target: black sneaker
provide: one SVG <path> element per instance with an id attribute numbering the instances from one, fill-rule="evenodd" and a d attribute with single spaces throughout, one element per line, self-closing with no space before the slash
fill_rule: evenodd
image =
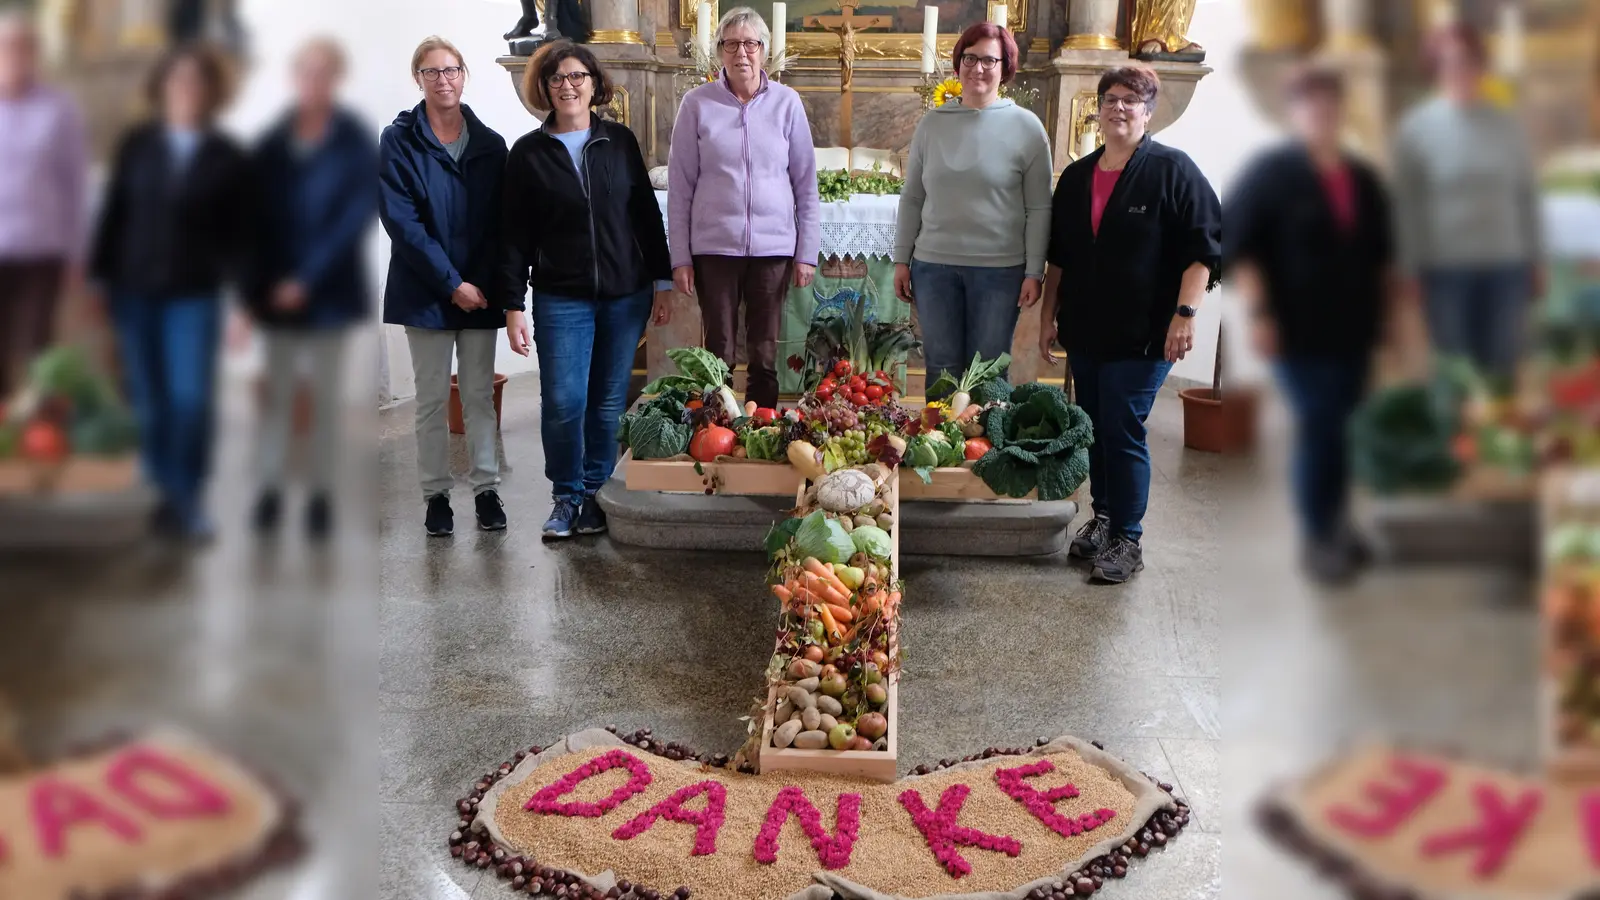
<path id="1" fill-rule="evenodd" d="M 1083 526 L 1071 543 L 1068 556 L 1085 559 L 1096 559 L 1105 549 L 1111 537 L 1109 519 L 1096 516 Z"/>
<path id="2" fill-rule="evenodd" d="M 580 512 L 580 503 L 564 498 L 556 498 L 551 513 L 542 530 L 542 534 L 545 539 L 563 539 L 572 537 Z"/>
<path id="3" fill-rule="evenodd" d="M 582 504 L 576 523 L 575 530 L 578 535 L 597 535 L 605 533 L 608 528 L 607 518 L 594 495 L 589 495 Z"/>
<path id="4" fill-rule="evenodd" d="M 495 531 L 504 530 L 507 526 L 507 519 L 503 507 L 503 503 L 495 490 L 487 490 L 475 496 L 475 509 L 479 528 L 484 531 Z"/>
<path id="5" fill-rule="evenodd" d="M 251 521 L 253 529 L 258 533 L 264 534 L 277 530 L 281 517 L 281 495 L 276 491 L 266 491 L 261 494 L 256 503 L 252 515 Z"/>
<path id="6" fill-rule="evenodd" d="M 430 536 L 449 536 L 453 534 L 453 512 L 447 495 L 441 494 L 428 499 L 425 525 L 427 532 Z"/>
<path id="7" fill-rule="evenodd" d="M 1091 577 L 1108 583 L 1119 584 L 1126 582 L 1144 568 L 1140 545 L 1120 535 L 1112 539 L 1109 545 L 1095 558 Z"/>
<path id="8" fill-rule="evenodd" d="M 306 526 L 309 536 L 316 540 L 323 540 L 331 533 L 332 524 L 331 502 L 326 494 L 315 494 L 309 502 L 306 514 Z"/>

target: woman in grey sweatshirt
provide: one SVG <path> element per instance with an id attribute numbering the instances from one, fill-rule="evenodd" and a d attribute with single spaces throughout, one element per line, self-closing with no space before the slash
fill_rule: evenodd
<path id="1" fill-rule="evenodd" d="M 1040 297 L 1050 231 L 1052 159 L 1047 133 L 1035 114 L 997 96 L 999 87 L 1015 75 L 1018 53 L 1014 39 L 1005 28 L 985 22 L 968 28 L 955 45 L 954 60 L 962 85 L 962 99 L 945 104 L 920 120 L 911 145 L 901 197 L 894 259 L 896 294 L 917 307 L 929 380 L 945 369 L 959 378 L 977 353 L 990 360 L 1011 349 L 1020 307 L 1036 305 Z"/>
<path id="2" fill-rule="evenodd" d="M 1411 111 L 1400 126 L 1395 147 L 1395 191 L 1399 261 L 1413 296 L 1422 295 L 1432 343 L 1437 354 L 1467 357 L 1485 373 L 1507 381 L 1515 375 L 1530 301 L 1542 293 L 1539 193 L 1531 155 L 1521 124 L 1512 116 L 1493 107 L 1481 93 L 1486 58 L 1482 38 L 1467 24 L 1454 24 L 1430 37 L 1427 54 L 1439 94 Z"/>

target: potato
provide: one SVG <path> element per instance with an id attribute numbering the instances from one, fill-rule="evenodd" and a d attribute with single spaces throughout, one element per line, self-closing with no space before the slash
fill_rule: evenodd
<path id="1" fill-rule="evenodd" d="M 827 749 L 829 745 L 829 734 L 821 731 L 804 731 L 794 738 L 792 746 L 796 749 L 807 749 L 814 750 Z"/>
<path id="2" fill-rule="evenodd" d="M 789 748 L 796 737 L 801 731 L 801 723 L 791 721 L 779 726 L 773 733 L 773 746 L 780 748 Z"/>
<path id="3" fill-rule="evenodd" d="M 843 707 L 840 701 L 834 697 L 826 695 L 821 695 L 816 700 L 816 705 L 819 711 L 837 717 L 843 714 Z"/>
<path id="4" fill-rule="evenodd" d="M 821 713 L 814 707 L 809 707 L 801 710 L 801 719 L 805 730 L 810 731 L 819 730 L 821 719 Z"/>
<path id="5" fill-rule="evenodd" d="M 815 693 L 819 688 L 820 682 L 820 678 L 808 678 L 796 682 L 795 686 L 799 687 L 808 692 Z"/>
<path id="6" fill-rule="evenodd" d="M 798 680 L 820 676 L 821 668 L 819 664 L 803 658 L 797 658 L 792 661 L 787 670 L 787 674 L 790 679 Z"/>
<path id="7" fill-rule="evenodd" d="M 839 724 L 837 720 L 833 715 L 827 714 L 822 714 L 819 721 L 818 730 L 829 732 Z"/>
<path id="8" fill-rule="evenodd" d="M 783 694 L 795 709 L 802 710 L 815 707 L 811 693 L 797 686 L 789 686 Z"/>

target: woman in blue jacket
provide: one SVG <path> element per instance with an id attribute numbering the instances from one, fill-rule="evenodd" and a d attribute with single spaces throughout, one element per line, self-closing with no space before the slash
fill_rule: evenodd
<path id="1" fill-rule="evenodd" d="M 507 521 L 496 488 L 500 481 L 492 387 L 498 328 L 504 326 L 504 298 L 486 296 L 502 278 L 501 213 L 502 177 L 508 153 L 504 138 L 486 126 L 460 99 L 469 74 L 458 49 L 445 39 L 431 36 L 419 46 L 412 57 L 412 74 L 425 99 L 414 109 L 401 113 L 383 133 L 380 145 L 380 219 L 393 244 L 384 297 L 384 322 L 405 327 L 413 363 L 417 396 L 416 426 L 419 476 L 426 505 L 425 527 L 431 536 L 453 533 L 446 413 L 454 351 L 472 469 L 469 477 L 481 530 L 504 530 Z"/>
<path id="2" fill-rule="evenodd" d="M 362 255 L 364 241 L 376 213 L 376 194 L 369 179 L 377 164 L 375 146 L 364 123 L 336 103 L 336 91 L 345 70 L 344 51 L 330 40 L 316 40 L 299 51 L 294 68 L 297 102 L 256 147 L 255 164 L 260 222 L 257 268 L 246 298 L 256 320 L 263 328 L 269 386 L 259 445 L 258 474 L 261 486 L 253 517 L 255 529 L 265 532 L 275 528 L 279 520 L 298 370 L 302 363 L 309 365 L 314 407 L 308 478 L 311 491 L 305 524 L 312 537 L 324 537 L 332 526 L 330 497 L 336 470 L 345 337 L 350 327 L 366 318 L 370 310 L 370 289 Z"/>

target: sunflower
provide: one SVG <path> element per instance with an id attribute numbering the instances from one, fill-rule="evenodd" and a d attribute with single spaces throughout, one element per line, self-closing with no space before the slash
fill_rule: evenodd
<path id="1" fill-rule="evenodd" d="M 936 109 L 952 99 L 959 99 L 962 92 L 962 86 L 959 80 L 951 78 L 943 81 L 936 85 L 933 94 L 933 104 Z"/>

